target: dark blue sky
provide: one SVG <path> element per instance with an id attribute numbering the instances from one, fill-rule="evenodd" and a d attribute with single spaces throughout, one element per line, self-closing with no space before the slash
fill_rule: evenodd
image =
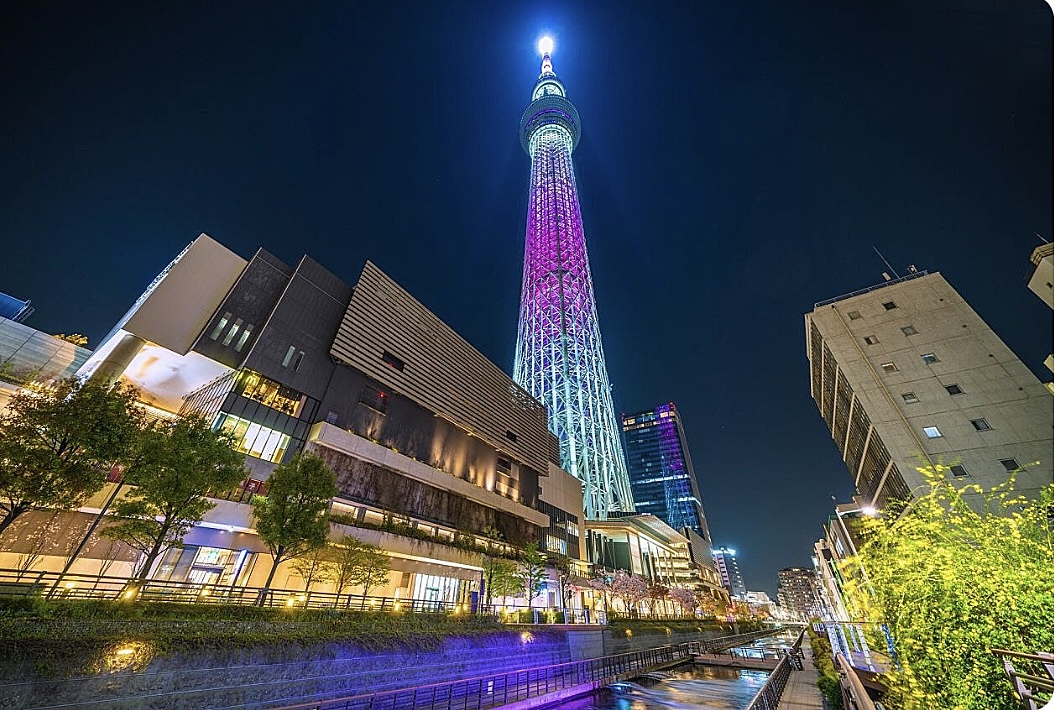
<path id="1" fill-rule="evenodd" d="M 895 266 L 941 271 L 1038 375 L 1053 343 L 1052 312 L 1023 286 L 1029 252 L 1053 231 L 1053 14 L 1040 1 L 808 2 L 581 3 L 4 3 L 0 9 L 0 290 L 35 302 L 31 325 L 50 332 L 85 332 L 94 346 L 160 269 L 202 230 L 248 258 L 261 245 L 292 263 L 306 252 L 350 283 L 369 257 L 507 371 L 515 343 L 529 165 L 517 139 L 517 124 L 539 70 L 534 44 L 544 30 L 557 36 L 554 63 L 583 119 L 584 135 L 574 157 L 616 407 L 627 412 L 674 400 L 684 417 L 715 543 L 738 547 L 747 586 L 773 592 L 778 567 L 806 564 L 834 497 L 848 499 L 853 485 L 810 398 L 802 319 L 814 302 L 879 282 L 883 266 L 870 247 L 875 244 Z"/>

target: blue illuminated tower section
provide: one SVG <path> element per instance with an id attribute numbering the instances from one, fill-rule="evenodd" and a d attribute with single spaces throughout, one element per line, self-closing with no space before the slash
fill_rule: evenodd
<path id="1" fill-rule="evenodd" d="M 562 467 L 584 483 L 584 506 L 587 519 L 605 519 L 610 511 L 635 511 L 620 441 L 603 351 L 571 156 L 581 134 L 580 118 L 552 67 L 548 38 L 539 43 L 543 58 L 541 72 L 520 123 L 520 141 L 532 160 L 521 303 L 513 379 L 547 407 L 550 429 L 559 439 Z"/>

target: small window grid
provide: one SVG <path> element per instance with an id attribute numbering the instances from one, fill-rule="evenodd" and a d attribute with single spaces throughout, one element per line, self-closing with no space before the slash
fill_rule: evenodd
<path id="1" fill-rule="evenodd" d="M 892 362 L 881 363 L 881 368 L 885 373 L 889 374 L 893 373 L 898 372 L 898 367 Z"/>
<path id="2" fill-rule="evenodd" d="M 927 365 L 931 365 L 941 361 L 934 353 L 925 353 L 921 355 L 921 357 L 923 362 Z"/>
<path id="3" fill-rule="evenodd" d="M 949 395 L 954 396 L 954 395 L 965 394 L 958 384 L 953 384 L 949 385 L 943 385 Z"/>
<path id="4" fill-rule="evenodd" d="M 907 326 L 901 327 L 901 331 L 905 336 L 909 336 L 914 335 L 919 333 L 913 325 L 909 325 Z"/>
<path id="5" fill-rule="evenodd" d="M 976 431 L 991 431 L 992 428 L 986 419 L 974 419 L 970 421 L 972 425 Z"/>
<path id="6" fill-rule="evenodd" d="M 1000 459 L 999 462 L 1003 467 L 1006 471 L 1011 473 L 1020 469 L 1020 465 L 1015 458 Z"/>
<path id="7" fill-rule="evenodd" d="M 231 312 L 225 312 L 211 333 L 209 337 L 212 340 L 217 340 L 220 335 L 224 330 L 233 315 Z"/>
<path id="8" fill-rule="evenodd" d="M 894 301 L 889 301 L 887 302 L 881 303 L 885 310 L 893 310 L 898 308 Z"/>
<path id="9" fill-rule="evenodd" d="M 880 342 L 876 335 L 869 335 L 864 337 L 864 340 L 867 345 L 874 345 Z"/>
<path id="10" fill-rule="evenodd" d="M 930 439 L 940 438 L 943 436 L 941 432 L 937 427 L 933 426 L 922 427 L 926 436 Z"/>
<path id="11" fill-rule="evenodd" d="M 961 465 L 950 465 L 950 471 L 953 476 L 958 478 L 967 477 L 969 474 L 965 467 Z"/>
<path id="12" fill-rule="evenodd" d="M 852 311 L 848 313 L 848 316 L 850 320 L 854 320 L 861 319 L 862 317 L 861 313 L 858 311 Z"/>
<path id="13" fill-rule="evenodd" d="M 405 367 L 404 361 L 387 351 L 383 351 L 382 358 L 383 361 L 392 368 L 402 372 Z"/>
<path id="14" fill-rule="evenodd" d="M 914 392 L 909 392 L 901 394 L 902 398 L 905 403 L 916 403 L 920 401 Z"/>

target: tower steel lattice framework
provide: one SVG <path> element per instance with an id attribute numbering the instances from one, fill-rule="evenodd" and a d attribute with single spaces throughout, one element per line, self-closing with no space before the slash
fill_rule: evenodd
<path id="1" fill-rule="evenodd" d="M 574 105 L 566 98 L 564 86 L 553 71 L 550 56 L 544 52 L 541 73 L 534 88 L 533 99 L 521 118 L 520 139 L 532 161 L 520 314 L 513 379 L 547 407 L 550 429 L 559 439 L 562 467 L 584 483 L 584 506 L 587 519 L 605 519 L 610 511 L 635 511 L 616 420 L 604 356 L 572 160 L 581 132 L 580 118 Z"/>

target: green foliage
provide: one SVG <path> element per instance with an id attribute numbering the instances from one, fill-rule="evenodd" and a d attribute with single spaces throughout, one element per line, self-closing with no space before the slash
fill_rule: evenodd
<path id="1" fill-rule="evenodd" d="M 278 466 L 268 480 L 268 497 L 255 496 L 252 501 L 258 536 L 267 547 L 274 561 L 264 587 L 269 588 L 279 565 L 284 560 L 298 558 L 326 544 L 330 523 L 326 512 L 330 501 L 337 492 L 335 477 L 318 456 L 302 455 Z"/>
<path id="2" fill-rule="evenodd" d="M 95 382 L 82 383 L 72 378 L 58 382 L 54 387 L 19 391 L 11 400 L 6 411 L 0 415 L 0 510 L 6 514 L 0 525 L 0 534 L 21 515 L 35 507 L 49 507 L 63 510 L 77 507 L 105 485 L 105 471 L 128 454 L 142 423 L 142 416 L 135 406 L 136 392 L 132 388 L 117 387 L 111 390 Z"/>
<path id="3" fill-rule="evenodd" d="M 518 571 L 518 567 L 516 563 L 510 560 L 496 557 L 485 557 L 483 564 L 483 574 L 484 578 L 487 604 L 491 605 L 494 599 L 517 595 L 522 588 L 522 583 Z"/>
<path id="4" fill-rule="evenodd" d="M 540 552 L 536 543 L 529 543 L 521 550 L 518 572 L 521 583 L 521 589 L 526 592 L 526 597 L 530 607 L 532 600 L 544 589 L 546 574 L 545 565 L 546 557 Z"/>
<path id="5" fill-rule="evenodd" d="M 335 567 L 338 553 L 336 548 L 330 544 L 326 544 L 292 561 L 291 565 L 295 571 L 305 582 L 305 591 L 308 592 L 314 583 L 323 583 L 334 580 L 336 571 Z"/>
<path id="6" fill-rule="evenodd" d="M 938 472 L 926 467 L 922 470 L 931 485 L 929 493 L 913 501 L 894 519 L 872 521 L 864 526 L 860 558 L 869 576 L 868 586 L 852 590 L 852 601 L 873 620 L 887 622 L 902 669 L 887 676 L 887 706 L 906 710 L 938 707 L 965 710 L 998 710 L 1018 707 L 998 659 L 988 651 L 996 647 L 1026 652 L 1052 649 L 1054 612 L 1053 485 L 1046 488 L 1035 502 L 1012 494 L 1012 481 L 986 493 L 978 485 L 957 489 Z M 965 493 L 982 494 L 987 510 L 980 514 L 966 503 Z"/>
<path id="7" fill-rule="evenodd" d="M 52 336 L 57 339 L 67 342 L 79 347 L 87 348 L 88 344 L 88 338 L 81 334 L 76 333 L 68 334 L 59 333 Z"/>
<path id="8" fill-rule="evenodd" d="M 171 423 L 159 423 L 142 431 L 124 479 L 133 486 L 113 507 L 113 515 L 119 520 L 101 531 L 103 535 L 126 544 L 146 555 L 136 577 L 146 579 L 154 562 L 164 549 L 179 543 L 187 533 L 215 505 L 206 498 L 207 491 L 228 489 L 245 478 L 244 457 L 232 448 L 233 442 L 227 434 L 212 431 L 204 419 L 184 418 Z"/>
<path id="9" fill-rule="evenodd" d="M 843 696 L 840 686 L 839 677 L 833 662 L 833 651 L 827 635 L 819 635 L 809 631 L 808 635 L 812 651 L 813 663 L 819 674 L 816 684 L 832 710 L 841 710 L 843 706 Z"/>
<path id="10" fill-rule="evenodd" d="M 363 586 L 363 596 L 367 596 L 372 588 L 379 586 L 388 581 L 390 566 L 389 556 L 376 546 L 364 542 L 352 536 L 345 536 L 339 546 L 336 547 L 332 565 L 339 595 L 349 585 Z"/>

